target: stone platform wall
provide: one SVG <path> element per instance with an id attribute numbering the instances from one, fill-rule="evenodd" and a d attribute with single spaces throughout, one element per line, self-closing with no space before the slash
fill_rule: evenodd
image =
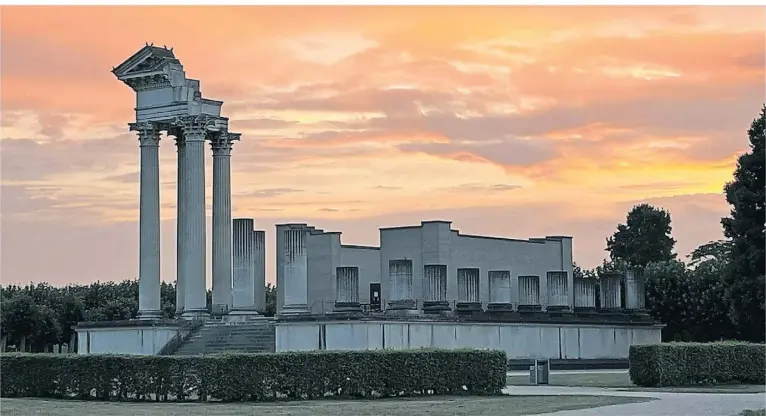
<path id="1" fill-rule="evenodd" d="M 181 331 L 188 325 L 187 321 L 179 320 L 134 320 L 132 321 L 116 321 L 80 323 L 75 329 L 78 337 L 78 354 L 120 354 L 143 355 L 156 355 Z"/>
<path id="2" fill-rule="evenodd" d="M 341 350 L 359 350 L 388 348 L 399 349 L 428 347 L 433 348 L 488 348 L 505 350 L 509 359 L 548 358 L 553 359 L 624 359 L 628 357 L 629 346 L 637 344 L 652 344 L 661 342 L 661 325 L 647 325 L 639 326 L 568 324 L 494 323 L 404 321 L 337 321 L 333 322 L 281 322 L 276 324 L 276 351 Z"/>

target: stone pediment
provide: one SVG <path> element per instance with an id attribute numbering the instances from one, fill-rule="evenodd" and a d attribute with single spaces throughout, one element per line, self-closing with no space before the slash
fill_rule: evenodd
<path id="1" fill-rule="evenodd" d="M 166 66 L 172 64 L 176 64 L 180 66 L 180 62 L 173 53 L 172 49 L 168 49 L 164 47 L 157 47 L 148 44 L 141 49 L 125 61 L 111 70 L 117 78 L 124 81 L 131 78 L 155 75 L 163 72 Z"/>

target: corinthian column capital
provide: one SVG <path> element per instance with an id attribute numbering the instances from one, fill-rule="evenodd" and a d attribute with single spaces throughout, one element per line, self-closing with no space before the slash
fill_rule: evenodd
<path id="1" fill-rule="evenodd" d="M 171 124 L 181 130 L 183 134 L 184 141 L 204 141 L 207 135 L 207 128 L 214 124 L 214 120 L 206 116 L 186 116 L 182 117 L 177 117 Z"/>
<path id="2" fill-rule="evenodd" d="M 150 122 L 144 122 L 140 123 L 129 123 L 130 131 L 138 131 L 138 139 L 141 147 L 155 147 L 159 146 L 160 135 L 160 131 L 157 125 Z"/>
<path id="3" fill-rule="evenodd" d="M 222 131 L 211 136 L 210 142 L 211 148 L 213 152 L 213 156 L 230 156 L 234 141 L 239 141 L 240 133 L 233 133 L 226 131 Z"/>

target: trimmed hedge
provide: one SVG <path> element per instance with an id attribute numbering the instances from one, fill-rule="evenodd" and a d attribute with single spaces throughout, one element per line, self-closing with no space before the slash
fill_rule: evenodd
<path id="1" fill-rule="evenodd" d="M 638 386 L 653 387 L 728 384 L 766 384 L 766 345 L 735 342 L 697 343 L 674 343 L 649 345 L 632 345 L 629 350 L 630 374 L 631 381 Z"/>
<path id="2" fill-rule="evenodd" d="M 267 354 L 231 354 L 196 356 L 65 355 L 43 354 L 3 354 L 0 360 L 0 397 L 30 397 L 125 400 L 183 401 L 187 400 L 256 401 L 315 399 L 330 396 L 348 398 L 372 398 L 397 396 L 458 394 L 481 395 L 499 394 L 505 385 L 506 355 L 504 351 L 470 350 L 397 350 L 332 352 L 306 352 Z"/>

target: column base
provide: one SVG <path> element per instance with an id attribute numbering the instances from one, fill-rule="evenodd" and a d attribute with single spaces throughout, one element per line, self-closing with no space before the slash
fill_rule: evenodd
<path id="1" fill-rule="evenodd" d="M 538 312 L 542 311 L 542 309 L 541 305 L 518 305 L 517 309 L 519 313 L 520 312 Z"/>
<path id="2" fill-rule="evenodd" d="M 211 307 L 211 311 L 210 313 L 211 317 L 221 317 L 226 315 L 230 313 L 229 305 L 225 304 L 213 304 Z"/>
<path id="3" fill-rule="evenodd" d="M 333 310 L 335 312 L 361 312 L 361 306 L 359 302 L 335 302 Z"/>
<path id="4" fill-rule="evenodd" d="M 261 315 L 254 309 L 233 309 L 224 317 L 224 321 L 229 322 L 239 322 L 252 321 L 266 319 L 263 315 Z"/>
<path id="5" fill-rule="evenodd" d="M 450 307 L 449 302 L 445 301 L 423 301 L 423 311 L 426 313 L 436 313 L 447 312 L 452 311 Z"/>
<path id="6" fill-rule="evenodd" d="M 413 310 L 417 309 L 417 305 L 415 300 L 409 299 L 401 300 L 390 301 L 388 308 L 390 310 Z"/>
<path id="7" fill-rule="evenodd" d="M 230 315 L 259 315 L 258 311 L 253 307 L 251 308 L 236 308 L 230 309 L 232 310 L 227 313 Z"/>
<path id="8" fill-rule="evenodd" d="M 562 313 L 571 312 L 571 308 L 567 305 L 550 305 L 546 307 L 546 311 L 552 313 Z"/>
<path id="9" fill-rule="evenodd" d="M 195 319 L 209 319 L 210 315 L 207 309 L 185 309 L 181 316 L 182 319 L 192 320 Z"/>
<path id="10" fill-rule="evenodd" d="M 512 303 L 489 303 L 487 306 L 487 312 L 509 312 L 513 311 L 513 307 Z"/>
<path id="11" fill-rule="evenodd" d="M 483 312 L 482 305 L 480 302 L 457 302 L 455 309 L 457 313 L 464 314 L 469 314 L 477 312 Z"/>
<path id="12" fill-rule="evenodd" d="M 140 319 L 162 319 L 163 317 L 163 312 L 159 310 L 139 310 L 137 314 L 137 318 Z"/>
<path id="13" fill-rule="evenodd" d="M 278 315 L 296 316 L 297 315 L 311 315 L 307 304 L 295 304 L 293 305 L 284 305 L 279 312 Z"/>
<path id="14" fill-rule="evenodd" d="M 581 306 L 574 308 L 574 312 L 578 314 L 594 314 L 598 312 L 597 308 L 594 306 L 589 306 L 587 307 Z"/>

